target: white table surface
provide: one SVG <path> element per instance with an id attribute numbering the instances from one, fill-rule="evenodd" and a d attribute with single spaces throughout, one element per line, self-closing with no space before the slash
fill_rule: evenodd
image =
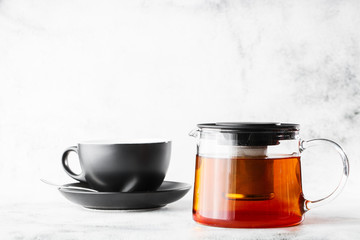
<path id="1" fill-rule="evenodd" d="M 322 207 L 309 211 L 306 215 L 305 221 L 300 225 L 293 227 L 269 229 L 230 229 L 210 227 L 198 224 L 192 220 L 191 211 L 192 204 L 191 199 L 191 192 L 185 198 L 160 209 L 145 211 L 108 211 L 87 210 L 64 199 L 59 195 L 58 201 L 43 203 L 27 203 L 16 202 L 2 204 L 0 208 L 0 239 L 59 239 L 63 240 L 70 239 L 185 239 L 337 239 L 360 239 L 360 212 L 355 201 L 352 205 L 344 204 L 339 200 Z M 26 198 L 21 201 L 26 202 Z"/>

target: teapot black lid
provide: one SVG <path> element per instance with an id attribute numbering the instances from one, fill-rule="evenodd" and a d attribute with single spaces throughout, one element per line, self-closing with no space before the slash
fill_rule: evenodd
<path id="1" fill-rule="evenodd" d="M 219 122 L 215 123 L 204 123 L 196 125 L 201 129 L 205 137 L 207 130 L 212 130 L 219 131 L 229 140 L 223 139 L 230 144 L 234 144 L 242 146 L 258 146 L 275 145 L 279 144 L 279 140 L 287 140 L 296 139 L 297 134 L 300 129 L 300 125 L 291 123 L 281 123 L 259 122 Z"/>
<path id="2" fill-rule="evenodd" d="M 297 131 L 301 128 L 299 124 L 287 123 L 283 123 L 261 122 L 218 122 L 216 123 L 204 123 L 196 125 L 200 128 L 224 129 L 231 130 L 235 130 L 256 131 L 284 131 L 288 130 L 289 131 L 294 130 L 292 131 Z"/>

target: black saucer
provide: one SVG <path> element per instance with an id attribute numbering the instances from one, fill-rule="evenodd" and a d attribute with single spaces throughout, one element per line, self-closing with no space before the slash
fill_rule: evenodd
<path id="1" fill-rule="evenodd" d="M 168 204 L 176 201 L 182 198 L 190 189 L 192 186 L 186 183 L 164 181 L 160 187 L 156 191 L 146 192 L 90 192 L 85 190 L 69 189 L 60 187 L 59 190 L 67 199 L 86 208 L 106 210 L 124 210 L 143 209 L 163 207 Z M 74 183 L 63 185 L 63 187 L 69 186 L 91 188 L 85 183 Z"/>

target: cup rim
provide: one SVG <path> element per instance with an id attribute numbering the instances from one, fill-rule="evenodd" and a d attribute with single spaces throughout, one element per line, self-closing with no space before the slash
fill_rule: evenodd
<path id="1" fill-rule="evenodd" d="M 161 138 L 139 138 L 137 139 L 110 139 L 90 140 L 79 141 L 78 145 L 127 145 L 146 144 L 152 144 L 165 143 L 169 143 L 173 142 L 169 139 Z"/>

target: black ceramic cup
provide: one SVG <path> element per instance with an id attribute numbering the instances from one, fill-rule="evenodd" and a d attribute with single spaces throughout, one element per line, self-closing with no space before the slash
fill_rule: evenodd
<path id="1" fill-rule="evenodd" d="M 169 165 L 171 152 L 171 141 L 165 140 L 143 140 L 141 141 L 122 141 L 114 142 L 108 141 L 104 142 L 92 141 L 80 143 L 76 146 L 70 147 L 63 152 L 62 159 L 62 164 L 65 171 L 68 175 L 77 180 L 82 182 L 86 182 L 93 188 L 99 191 L 106 192 L 123 192 L 146 191 L 151 191 L 155 190 L 162 184 Z M 75 174 L 70 168 L 68 162 L 68 156 L 70 152 L 74 152 L 78 154 L 82 171 L 80 174 Z"/>

